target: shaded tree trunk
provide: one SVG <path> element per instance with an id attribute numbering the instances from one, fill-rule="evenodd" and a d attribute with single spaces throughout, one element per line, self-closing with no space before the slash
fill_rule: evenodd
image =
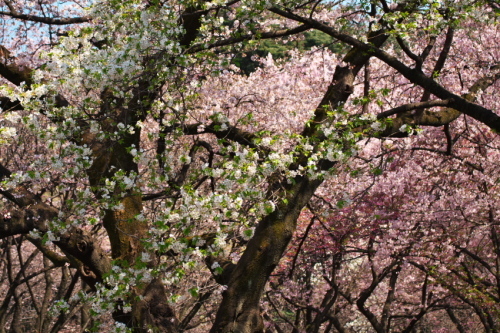
<path id="1" fill-rule="evenodd" d="M 238 332 L 245 333 L 264 332 L 264 327 L 259 305 L 261 296 L 270 275 L 279 262 L 295 230 L 298 217 L 302 209 L 307 203 L 317 188 L 321 184 L 322 180 L 311 180 L 301 177 L 296 179 L 296 184 L 286 189 L 283 197 L 287 203 L 278 204 L 275 211 L 264 218 L 259 224 L 255 231 L 255 235 L 249 242 L 246 250 L 231 274 L 227 289 L 223 294 L 223 299 L 217 314 L 216 320 L 211 331 L 213 333 Z"/>

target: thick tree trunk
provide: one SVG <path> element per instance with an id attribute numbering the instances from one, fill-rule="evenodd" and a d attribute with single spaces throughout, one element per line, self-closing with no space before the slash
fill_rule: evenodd
<path id="1" fill-rule="evenodd" d="M 296 183 L 285 190 L 283 196 L 284 200 L 277 206 L 275 211 L 264 218 L 256 228 L 254 237 L 250 240 L 244 253 L 230 276 L 229 283 L 227 289 L 223 294 L 223 299 L 218 311 L 211 333 L 235 332 L 244 333 L 264 332 L 264 327 L 259 307 L 260 299 L 268 279 L 282 256 L 296 228 L 297 219 L 302 209 L 310 199 L 317 187 L 321 184 L 321 180 L 310 180 L 306 178 L 297 178 Z"/>

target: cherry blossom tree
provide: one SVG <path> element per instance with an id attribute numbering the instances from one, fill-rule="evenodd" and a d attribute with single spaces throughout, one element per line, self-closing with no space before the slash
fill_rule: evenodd
<path id="1" fill-rule="evenodd" d="M 4 84 L 0 91 L 2 113 L 0 174 L 2 202 L 0 225 L 4 273 L 0 282 L 7 286 L 0 309 L 0 330 L 21 331 L 26 329 L 57 332 L 76 324 L 72 318 L 79 312 L 79 330 L 179 332 L 189 330 L 204 332 L 325 331 L 408 331 L 448 322 L 462 332 L 477 324 L 489 332 L 498 331 L 498 172 L 498 134 L 500 127 L 496 95 L 500 73 L 497 16 L 499 5 L 494 1 L 345 1 L 333 2 L 205 1 L 164 1 L 22 2 L 4 1 L 0 13 L 5 22 L 0 53 L 0 71 Z M 302 54 L 291 47 L 287 58 L 276 62 L 270 54 L 256 71 L 245 76 L 230 60 L 241 48 L 258 47 L 259 41 L 271 39 L 286 45 L 310 29 L 325 33 L 342 45 L 334 55 L 325 45 Z M 22 323 L 33 308 L 36 322 Z"/>

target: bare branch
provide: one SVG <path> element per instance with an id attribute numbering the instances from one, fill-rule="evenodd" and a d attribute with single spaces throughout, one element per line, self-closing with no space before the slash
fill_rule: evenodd
<path id="1" fill-rule="evenodd" d="M 383 119 L 395 114 L 398 114 L 414 110 L 421 108 L 427 108 L 439 106 L 448 106 L 451 101 L 449 100 L 434 100 L 430 101 L 422 102 L 406 104 L 383 112 L 377 115 L 377 119 Z"/>
<path id="2" fill-rule="evenodd" d="M 175 124 L 166 128 L 165 133 L 170 133 L 177 129 L 181 129 L 185 135 L 197 135 L 207 133 L 213 134 L 220 139 L 227 139 L 258 150 L 267 153 L 271 151 L 267 148 L 256 144 L 255 140 L 259 138 L 253 133 L 244 131 L 234 126 L 227 124 L 224 125 L 228 128 L 222 129 L 222 123 L 214 122 L 208 125 L 205 125 L 201 123 L 189 124 Z"/>
<path id="3" fill-rule="evenodd" d="M 273 32 L 256 32 L 237 37 L 233 37 L 223 40 L 221 40 L 207 46 L 200 44 L 194 45 L 186 51 L 190 54 L 198 52 L 202 50 L 210 49 L 218 47 L 231 45 L 239 43 L 245 41 L 256 39 L 268 39 L 284 37 L 304 32 L 311 28 L 306 24 L 290 29 L 286 29 Z"/>
<path id="4" fill-rule="evenodd" d="M 436 96 L 444 100 L 449 99 L 451 107 L 475 119 L 489 127 L 497 133 L 500 133 L 500 116 L 485 107 L 472 103 L 446 89 L 431 78 L 428 77 L 419 70 L 410 68 L 393 56 L 371 44 L 364 43 L 357 39 L 349 35 L 342 33 L 331 27 L 312 19 L 303 17 L 273 6 L 272 11 L 284 17 L 295 20 L 302 23 L 307 24 L 316 29 L 326 33 L 335 38 L 354 47 L 359 50 L 378 58 L 397 71 L 411 82 L 429 91 Z"/>
<path id="5" fill-rule="evenodd" d="M 30 21 L 40 23 L 55 25 L 65 25 L 81 23 L 89 22 L 91 20 L 90 17 L 83 17 L 63 18 L 49 17 L 32 15 L 20 13 L 9 0 L 4 0 L 4 4 L 5 3 L 9 9 L 9 11 L 0 11 L 0 15 L 7 16 L 9 17 L 26 21 Z"/>

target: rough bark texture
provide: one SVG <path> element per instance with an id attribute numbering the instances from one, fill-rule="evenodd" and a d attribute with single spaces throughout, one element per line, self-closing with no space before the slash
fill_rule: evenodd
<path id="1" fill-rule="evenodd" d="M 73 258 L 75 258 L 73 262 L 86 282 L 93 287 L 96 282 L 104 283 L 103 276 L 111 270 L 111 261 L 107 253 L 105 253 L 92 237 L 86 232 L 77 228 L 71 228 L 70 230 L 61 236 L 59 240 L 55 242 L 66 254 Z"/>
<path id="2" fill-rule="evenodd" d="M 321 184 L 321 180 L 310 180 L 306 178 L 296 178 L 296 184 L 286 189 L 284 196 L 288 202 L 277 205 L 276 210 L 261 221 L 255 231 L 255 235 L 248 244 L 246 250 L 231 275 L 227 290 L 223 293 L 223 301 L 219 308 L 215 322 L 211 332 L 240 332 L 244 333 L 263 332 L 264 328 L 259 307 L 261 296 L 269 276 L 277 265 L 295 230 L 298 216 L 313 194 L 317 187 Z"/>
<path id="3" fill-rule="evenodd" d="M 160 279 L 155 279 L 145 288 L 142 300 L 137 301 L 135 308 L 134 318 L 136 318 L 140 332 L 150 332 L 147 330 L 151 329 L 155 332 L 162 333 L 170 333 L 177 332 L 177 319 L 173 311 L 168 304 L 168 300 L 165 289 Z"/>

